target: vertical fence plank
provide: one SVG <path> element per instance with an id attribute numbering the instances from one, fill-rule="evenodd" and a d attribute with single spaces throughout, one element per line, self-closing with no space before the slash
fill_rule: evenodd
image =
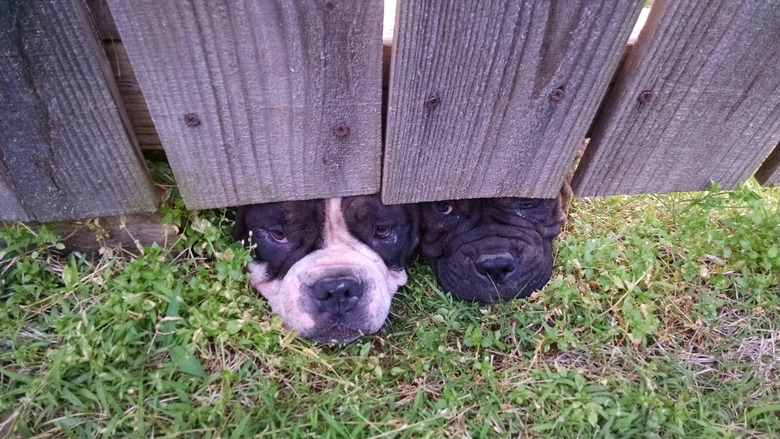
<path id="1" fill-rule="evenodd" d="M 780 137 L 780 1 L 754 1 L 706 0 L 684 1 L 655 0 L 647 23 L 605 108 L 606 112 L 597 127 L 574 178 L 574 192 L 581 196 L 700 190 L 714 180 L 724 188 L 730 188 L 750 177 Z"/>
<path id="2" fill-rule="evenodd" d="M 139 146 L 144 151 L 152 150 L 158 151 L 163 149 L 144 97 L 138 84 L 137 79 L 128 59 L 124 45 L 121 41 L 118 30 L 105 0 L 86 0 L 92 18 L 99 34 L 124 106 Z"/>
<path id="3" fill-rule="evenodd" d="M 780 145 L 779 143 L 769 155 L 756 173 L 756 178 L 759 183 L 766 186 L 773 185 L 780 185 Z"/>
<path id="4" fill-rule="evenodd" d="M 122 101 L 140 148 L 145 151 L 152 150 L 163 150 L 162 145 L 148 109 L 147 104 L 129 60 L 123 42 L 116 40 L 104 42 L 103 46 L 110 64 Z"/>
<path id="5" fill-rule="evenodd" d="M 273 201 L 375 193 L 379 190 L 381 143 L 380 114 L 382 1 L 344 0 L 312 1 L 284 0 L 263 1 L 201 0 L 162 2 L 152 0 L 109 0 L 109 4 L 185 201 L 190 209 Z"/>
<path id="6" fill-rule="evenodd" d="M 87 5 L 99 36 L 103 40 L 119 40 L 119 34 L 107 4 L 106 5 L 106 0 L 86 0 Z"/>
<path id="7" fill-rule="evenodd" d="M 0 195 L 5 199 L 0 204 L 0 218 L 44 221 L 63 220 L 155 210 L 155 197 L 151 182 L 128 127 L 127 118 L 117 100 L 117 92 L 105 57 L 83 3 L 78 0 L 46 1 L 10 0 L 0 3 L 0 135 Z M 8 194 L 14 195 L 15 202 L 9 201 Z"/>
<path id="8" fill-rule="evenodd" d="M 591 0 L 558 2 L 538 1 L 462 1 L 405 0 L 399 3 L 389 104 L 383 189 L 383 200 L 391 203 L 412 202 L 459 198 L 511 196 L 552 197 L 556 195 L 605 91 L 642 6 L 643 1 Z"/>
<path id="9" fill-rule="evenodd" d="M 0 169 L 0 219 L 4 220 L 23 221 L 29 221 L 33 219 L 21 201 L 21 197 L 15 191 L 9 173 L 4 169 Z"/>

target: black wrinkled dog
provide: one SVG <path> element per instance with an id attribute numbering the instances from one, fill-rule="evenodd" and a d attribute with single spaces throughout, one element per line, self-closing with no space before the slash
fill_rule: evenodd
<path id="1" fill-rule="evenodd" d="M 378 196 L 357 196 L 353 197 L 259 204 L 237 207 L 232 238 L 256 245 L 248 269 L 253 287 L 268 300 L 273 311 L 280 316 L 288 328 L 298 330 L 301 336 L 323 343 L 348 343 L 361 335 L 378 331 L 388 315 L 392 298 L 398 288 L 406 283 L 405 265 L 419 242 L 417 205 L 384 206 Z"/>
<path id="2" fill-rule="evenodd" d="M 421 250 L 431 266 L 441 287 L 460 299 L 491 303 L 514 298 L 525 297 L 542 288 L 549 280 L 552 270 L 552 241 L 560 232 L 566 218 L 566 208 L 571 197 L 571 191 L 567 182 L 557 199 L 520 198 L 495 198 L 432 202 L 421 204 Z"/>

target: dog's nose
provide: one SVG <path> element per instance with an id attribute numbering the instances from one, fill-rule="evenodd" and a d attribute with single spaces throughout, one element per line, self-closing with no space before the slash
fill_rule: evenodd
<path id="1" fill-rule="evenodd" d="M 320 280 L 311 286 L 312 296 L 323 305 L 332 310 L 338 310 L 343 313 L 349 311 L 355 307 L 363 293 L 363 287 L 357 280 L 352 278 L 343 277 Z"/>
<path id="2" fill-rule="evenodd" d="M 508 253 L 503 253 L 499 254 L 495 254 L 481 255 L 475 263 L 478 272 L 482 275 L 488 277 L 494 282 L 500 282 L 510 273 L 515 269 L 515 262 L 513 257 Z"/>

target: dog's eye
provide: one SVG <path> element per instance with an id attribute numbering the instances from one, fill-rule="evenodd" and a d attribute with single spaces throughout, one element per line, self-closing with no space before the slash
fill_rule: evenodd
<path id="1" fill-rule="evenodd" d="M 440 202 L 434 202 L 433 205 L 436 210 L 443 215 L 448 215 L 453 212 L 453 207 L 450 203 L 442 201 L 438 201 Z"/>
<path id="2" fill-rule="evenodd" d="M 380 226 L 382 225 L 375 227 L 375 235 L 380 238 L 385 238 L 391 234 L 392 228 L 388 226 Z"/>
<path id="3" fill-rule="evenodd" d="M 538 206 L 540 202 L 540 200 L 536 199 L 524 199 L 526 200 L 521 200 L 516 203 L 516 206 L 518 210 L 518 214 L 521 214 L 521 210 L 524 209 L 530 209 L 534 208 Z"/>
<path id="4" fill-rule="evenodd" d="M 287 243 L 288 241 L 287 237 L 286 236 L 283 231 L 276 229 L 271 229 L 273 230 L 268 230 L 269 235 L 277 242 L 280 243 Z"/>

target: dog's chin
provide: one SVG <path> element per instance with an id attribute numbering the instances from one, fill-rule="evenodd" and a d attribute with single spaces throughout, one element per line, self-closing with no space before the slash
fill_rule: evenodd
<path id="1" fill-rule="evenodd" d="M 323 344 L 347 344 L 365 335 L 376 333 L 380 330 L 389 314 L 389 307 L 382 310 L 370 310 L 371 306 L 364 306 L 347 314 L 338 316 L 321 314 L 313 316 L 315 322 L 314 326 L 300 331 L 300 335 L 315 342 Z"/>
<path id="2" fill-rule="evenodd" d="M 370 332 L 354 328 L 344 323 L 335 323 L 326 328 L 313 330 L 300 334 L 304 337 L 317 343 L 326 344 L 347 344 Z"/>
<path id="3" fill-rule="evenodd" d="M 463 267 L 447 266 L 443 262 L 439 268 L 434 270 L 440 285 L 459 300 L 493 303 L 519 298 L 525 298 L 544 287 L 550 277 L 550 272 L 544 269 L 523 272 L 499 284 L 492 283 L 488 280 L 476 279 L 467 275 L 463 276 Z"/>

